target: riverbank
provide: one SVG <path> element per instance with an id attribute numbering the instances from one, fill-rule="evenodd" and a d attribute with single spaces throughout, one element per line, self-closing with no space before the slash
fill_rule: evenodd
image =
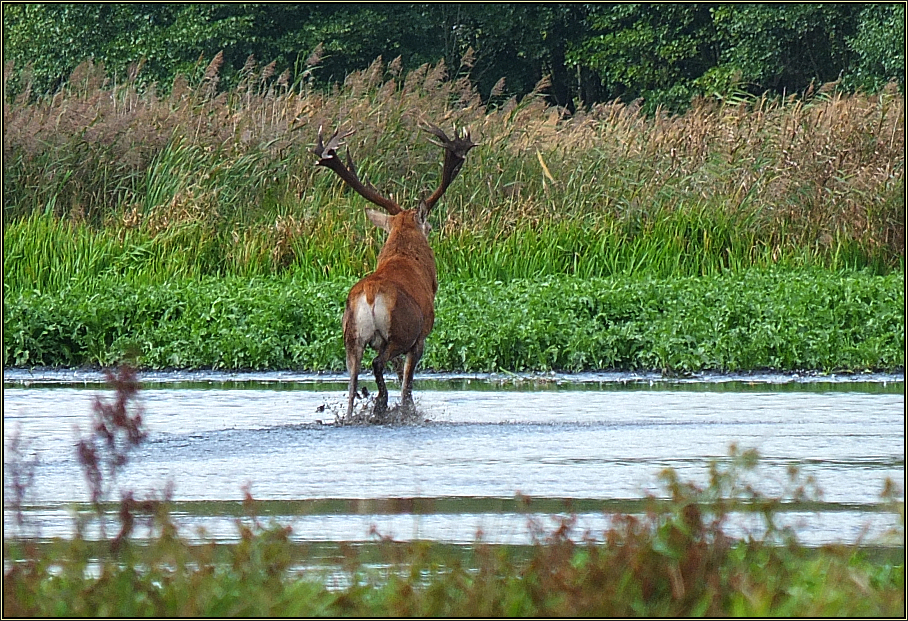
<path id="1" fill-rule="evenodd" d="M 394 77 L 380 61 L 329 94 L 308 88 L 214 96 L 205 85 L 189 85 L 173 100 L 104 79 L 64 87 L 52 98 L 19 98 L 9 106 L 3 153 L 9 154 L 4 195 L 4 366 L 84 366 L 130 361 L 144 368 L 283 369 L 335 372 L 343 367 L 339 315 L 349 285 L 372 270 L 384 237 L 361 214 L 364 203 L 316 163 L 310 150 L 321 127 L 358 130 L 346 140 L 363 178 L 407 206 L 436 186 L 442 153 L 416 128 L 426 122 L 470 127 L 477 145 L 431 218 L 439 276 L 437 319 L 420 368 L 435 371 L 655 370 L 673 373 L 754 370 L 887 371 L 904 368 L 904 96 L 893 91 L 871 96 L 821 93 L 802 99 L 701 100 L 683 115 L 646 114 L 618 102 L 568 114 L 533 95 L 490 108 L 441 66 Z"/>

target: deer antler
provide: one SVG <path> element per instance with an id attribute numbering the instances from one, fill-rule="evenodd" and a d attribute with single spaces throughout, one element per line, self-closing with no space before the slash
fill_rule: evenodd
<path id="1" fill-rule="evenodd" d="M 322 126 L 318 132 L 318 142 L 312 152 L 320 158 L 317 164 L 331 169 L 351 188 L 367 200 L 384 209 L 391 215 L 395 215 L 401 212 L 402 208 L 395 202 L 380 195 L 376 189 L 370 184 L 361 182 L 358 177 L 348 149 L 346 167 L 340 160 L 336 151 L 341 145 L 343 139 L 353 134 L 354 130 L 341 135 L 337 129 L 325 145 L 323 141 Z"/>
<path id="2" fill-rule="evenodd" d="M 478 145 L 471 142 L 469 130 L 465 129 L 458 133 L 455 128 L 455 138 L 451 139 L 438 127 L 430 123 L 421 129 L 437 137 L 441 142 L 430 140 L 430 142 L 445 149 L 441 183 L 434 193 L 423 201 L 425 208 L 425 213 L 428 214 L 460 171 L 469 150 Z"/>

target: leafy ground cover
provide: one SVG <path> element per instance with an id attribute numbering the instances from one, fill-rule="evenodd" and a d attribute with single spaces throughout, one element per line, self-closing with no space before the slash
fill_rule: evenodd
<path id="1" fill-rule="evenodd" d="M 904 368 L 904 276 L 815 270 L 731 272 L 709 276 L 678 278 L 629 277 L 591 278 L 556 276 L 538 279 L 442 281 L 437 300 L 437 319 L 422 362 L 424 369 L 443 371 L 658 369 L 675 372 L 708 370 L 811 369 L 832 371 L 889 370 Z M 4 366 L 61 366 L 110 365 L 127 358 L 147 368 L 188 368 L 341 370 L 345 360 L 339 320 L 351 279 L 311 282 L 291 277 L 230 277 L 142 284 L 107 278 L 46 293 L 29 291 L 6 295 L 4 314 Z"/>

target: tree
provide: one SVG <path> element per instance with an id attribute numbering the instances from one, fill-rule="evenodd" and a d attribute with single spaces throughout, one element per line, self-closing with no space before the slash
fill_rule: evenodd
<path id="1" fill-rule="evenodd" d="M 877 90 L 890 81 L 895 81 L 904 91 L 905 79 L 905 4 L 872 4 L 864 7 L 859 14 L 856 34 L 847 41 L 850 48 L 855 52 L 856 57 L 852 70 L 846 77 L 847 84 L 852 87 L 873 91 Z"/>
<path id="2" fill-rule="evenodd" d="M 625 101 L 643 98 L 645 111 L 661 105 L 679 112 L 697 95 L 725 94 L 743 87 L 751 93 L 804 91 L 811 83 L 839 80 L 843 88 L 877 89 L 894 78 L 904 89 L 905 4 L 633 4 L 519 3 L 485 4 L 457 3 L 389 4 L 303 3 L 298 4 L 48 3 L 3 5 L 3 57 L 14 62 L 14 77 L 28 73 L 35 93 L 54 92 L 78 64 L 91 57 L 119 80 L 133 63 L 144 61 L 139 82 L 157 82 L 165 91 L 179 72 L 197 80 L 216 53 L 223 52 L 222 86 L 231 87 L 251 54 L 260 63 L 276 62 L 276 74 L 289 69 L 291 81 L 305 76 L 325 86 L 383 57 L 386 63 L 400 55 L 404 71 L 444 59 L 450 71 L 470 78 L 485 99 L 504 77 L 500 97 L 530 93 L 544 75 L 552 79 L 546 94 L 551 102 L 573 110 L 577 97 L 586 103 L 620 98 Z M 306 64 L 315 49 L 321 50 L 317 67 Z M 11 93 L 21 88 L 13 77 Z"/>
<path id="3" fill-rule="evenodd" d="M 813 82 L 825 83 L 837 80 L 847 69 L 853 55 L 847 43 L 849 38 L 854 35 L 861 4 L 823 4 L 736 4 L 715 6 L 712 11 L 721 49 L 720 65 L 736 72 L 754 94 L 767 91 L 795 93 L 804 90 Z"/>
<path id="4" fill-rule="evenodd" d="M 654 109 L 658 104 L 677 109 L 686 106 L 695 92 L 694 82 L 717 63 L 718 57 L 716 37 L 709 5 L 691 4 L 623 4 L 619 5 L 596 5 L 589 16 L 590 34 L 571 49 L 570 58 L 575 65 L 590 67 L 601 79 L 602 98 L 629 101 L 642 97 L 646 109 Z"/>
<path id="5" fill-rule="evenodd" d="M 20 68 L 29 65 L 34 88 L 39 92 L 53 91 L 66 79 L 74 68 L 86 59 L 98 60 L 114 75 L 123 75 L 130 64 L 144 59 L 143 80 L 169 84 L 176 73 L 191 73 L 203 57 L 212 58 L 219 50 L 228 50 L 233 57 L 245 59 L 244 52 L 253 48 L 247 43 L 256 39 L 253 28 L 255 14 L 244 10 L 244 5 L 148 4 L 39 4 L 3 5 L 4 58 L 15 62 Z"/>
<path id="6" fill-rule="evenodd" d="M 496 4 L 467 4 L 458 5 L 456 12 L 449 12 L 447 26 L 454 32 L 453 45 L 448 53 L 449 62 L 461 58 L 470 47 L 475 53 L 475 64 L 471 76 L 483 96 L 487 96 L 498 81 L 504 77 L 505 93 L 511 95 L 522 95 L 532 91 L 541 78 L 547 75 L 552 83 L 548 93 L 552 103 L 574 109 L 574 99 L 578 94 L 577 82 L 569 73 L 572 63 L 567 60 L 567 50 L 581 42 L 587 30 L 586 18 L 590 10 L 587 5 L 518 3 Z"/>

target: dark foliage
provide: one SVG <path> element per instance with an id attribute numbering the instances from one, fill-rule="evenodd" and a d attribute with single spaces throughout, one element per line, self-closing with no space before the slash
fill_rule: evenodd
<path id="1" fill-rule="evenodd" d="M 840 80 L 845 88 L 878 89 L 891 79 L 904 86 L 904 5 L 818 4 L 761 5 L 757 4 L 391 4 L 379 7 L 367 4 L 310 3 L 294 4 L 113 4 L 4 4 L 4 58 L 14 62 L 19 79 L 13 91 L 33 88 L 42 93 L 55 91 L 77 65 L 91 57 L 124 79 L 142 65 L 142 81 L 169 89 L 178 73 L 200 80 L 210 59 L 222 52 L 227 85 L 235 84 L 249 58 L 272 63 L 263 80 L 309 80 L 324 85 L 342 82 L 350 72 L 365 68 L 379 55 L 387 61 L 399 57 L 406 70 L 441 60 L 470 76 L 484 98 L 528 94 L 546 75 L 550 102 L 573 109 L 578 103 L 641 98 L 650 111 L 660 104 L 675 109 L 686 107 L 692 96 L 741 90 L 753 93 L 805 91 L 812 84 Z"/>

